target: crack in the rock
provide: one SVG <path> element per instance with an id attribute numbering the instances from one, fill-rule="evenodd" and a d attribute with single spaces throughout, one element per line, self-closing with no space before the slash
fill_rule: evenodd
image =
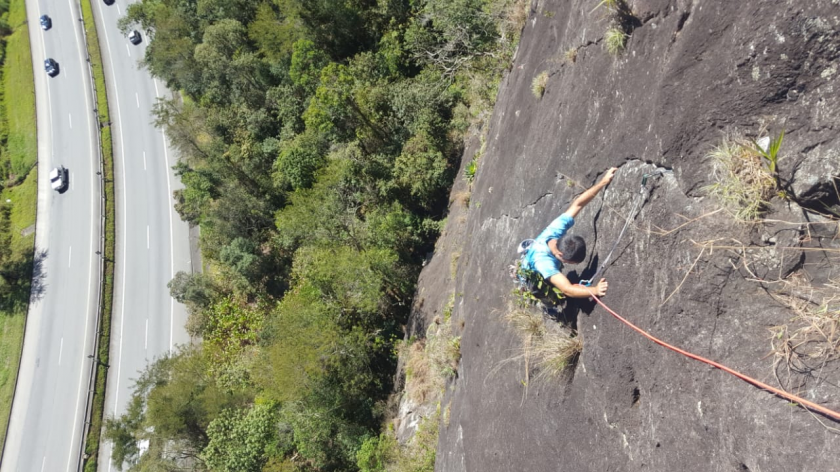
<path id="1" fill-rule="evenodd" d="M 527 204 L 519 210 L 520 213 L 524 211 L 530 207 L 537 205 L 541 200 L 549 196 L 553 196 L 553 192 L 546 192 L 531 203 Z M 518 220 L 521 216 L 511 216 L 508 212 L 497 217 L 488 217 L 487 220 L 492 221 L 500 219 L 507 218 L 514 220 Z"/>

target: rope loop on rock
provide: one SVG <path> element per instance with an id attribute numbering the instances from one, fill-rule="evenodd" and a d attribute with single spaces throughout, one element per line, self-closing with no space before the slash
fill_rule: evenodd
<path id="1" fill-rule="evenodd" d="M 614 317 L 651 341 L 673 351 L 695 360 L 705 363 L 730 374 L 744 381 L 805 408 L 822 414 L 835 420 L 840 421 L 840 412 L 834 411 L 804 399 L 796 395 L 784 391 L 747 376 L 721 364 L 689 352 L 667 343 L 651 335 L 619 315 L 600 300 L 593 291 L 590 290 L 591 297 L 603 308 Z"/>

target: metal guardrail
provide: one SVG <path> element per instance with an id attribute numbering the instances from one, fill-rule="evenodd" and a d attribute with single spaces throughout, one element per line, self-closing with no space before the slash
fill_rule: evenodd
<path id="1" fill-rule="evenodd" d="M 90 83 L 93 99 L 93 107 L 92 111 L 97 125 L 97 149 L 99 156 L 99 169 L 97 173 L 99 177 L 100 209 L 100 233 L 98 254 L 100 255 L 99 276 L 93 346 L 92 353 L 88 356 L 91 360 L 90 367 L 88 392 L 85 404 L 84 414 L 82 418 L 83 424 L 79 447 L 77 470 L 81 472 L 84 465 L 86 441 L 91 423 L 92 404 L 95 392 L 96 376 L 96 371 L 100 361 L 98 356 L 100 323 L 102 312 L 102 292 L 105 274 L 105 239 L 106 217 L 106 196 L 104 190 L 105 179 L 104 168 L 104 155 L 102 147 L 102 130 L 105 125 L 99 119 L 99 113 L 95 78 L 92 65 L 81 2 L 90 0 L 81 0 L 75 3 L 78 9 L 78 18 L 84 40 L 85 53 Z"/>

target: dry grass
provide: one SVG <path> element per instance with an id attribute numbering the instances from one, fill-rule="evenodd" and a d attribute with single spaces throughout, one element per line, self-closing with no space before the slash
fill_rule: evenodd
<path id="1" fill-rule="evenodd" d="M 574 331 L 569 329 L 558 332 L 547 333 L 534 342 L 532 348 L 533 356 L 537 361 L 536 366 L 540 372 L 540 376 L 551 377 L 558 377 L 568 366 L 574 362 L 582 351 L 583 345 L 582 338 L 576 335 Z"/>
<path id="2" fill-rule="evenodd" d="M 526 338 L 540 337 L 544 335 L 546 328 L 542 316 L 533 313 L 529 310 L 525 308 L 521 308 L 517 307 L 504 316 L 507 322 L 512 326 L 521 337 Z"/>
<path id="3" fill-rule="evenodd" d="M 781 289 L 771 295 L 790 309 L 796 316 L 787 323 L 771 328 L 771 351 L 774 356 L 774 372 L 780 385 L 789 390 L 796 390 L 802 388 L 809 377 L 816 377 L 828 362 L 840 359 L 840 283 L 833 281 L 821 287 L 814 287 L 803 273 L 797 272 L 785 279 Z M 780 370 L 786 374 L 784 382 L 779 377 Z M 796 378 L 799 378 L 799 384 L 793 385 Z"/>
<path id="4" fill-rule="evenodd" d="M 544 95 L 545 90 L 549 76 L 547 71 L 543 71 L 534 78 L 532 82 L 531 89 L 534 96 L 539 99 Z"/>
<path id="5" fill-rule="evenodd" d="M 467 190 L 462 190 L 464 191 L 457 192 L 451 195 L 450 200 L 452 202 L 456 202 L 461 204 L 464 208 L 468 208 L 470 203 L 471 195 L 471 191 Z"/>
<path id="6" fill-rule="evenodd" d="M 430 361 L 425 352 L 425 348 L 426 344 L 425 340 L 418 340 L 408 346 L 407 351 L 408 358 L 406 364 L 406 383 L 405 388 L 406 394 L 410 400 L 419 403 L 423 403 L 441 390 L 443 386 L 443 382 L 437 376 L 433 375 Z"/>
<path id="7" fill-rule="evenodd" d="M 565 52 L 564 55 L 565 60 L 569 63 L 575 63 L 577 58 L 578 53 L 578 49 L 574 47 L 572 47 Z"/>
<path id="8" fill-rule="evenodd" d="M 461 256 L 461 251 L 456 251 L 451 254 L 450 265 L 450 273 L 451 279 L 455 280 L 457 273 L 459 260 Z"/>
<path id="9" fill-rule="evenodd" d="M 769 200 L 775 192 L 776 184 L 772 174 L 765 168 L 760 154 L 754 144 L 744 138 L 736 136 L 731 136 L 724 139 L 721 144 L 712 150 L 707 156 L 713 163 L 713 173 L 716 183 L 706 187 L 707 191 L 718 199 L 727 210 L 737 219 L 745 221 L 755 220 L 761 216 Z"/>
<path id="10" fill-rule="evenodd" d="M 530 367 L 532 360 L 539 373 L 539 377 L 556 377 L 575 361 L 583 347 L 582 339 L 571 329 L 558 324 L 552 325 L 550 330 L 546 324 L 541 314 L 536 314 L 523 307 L 516 307 L 508 312 L 504 318 L 517 333 L 523 342 L 522 353 L 510 360 L 524 359 L 526 366 L 526 384 L 529 375 Z"/>
<path id="11" fill-rule="evenodd" d="M 531 6 L 531 0 L 509 0 L 501 3 L 505 5 L 502 8 L 500 29 L 501 39 L 505 41 L 515 42 L 519 39 L 522 29 L 527 21 Z"/>

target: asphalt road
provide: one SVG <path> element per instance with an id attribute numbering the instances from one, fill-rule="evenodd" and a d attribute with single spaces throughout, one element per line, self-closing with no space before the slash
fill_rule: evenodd
<path id="1" fill-rule="evenodd" d="M 152 108 L 157 99 L 169 93 L 162 84 L 152 79 L 148 72 L 138 66 L 147 45 L 147 37 L 139 45 L 133 45 L 116 27 L 118 19 L 124 15 L 129 1 L 119 0 L 109 6 L 100 1 L 93 2 L 105 70 L 114 138 L 115 176 L 117 195 L 117 259 L 112 333 L 111 358 L 106 397 L 106 416 L 117 416 L 124 412 L 131 395 L 133 382 L 150 361 L 190 341 L 185 329 L 186 309 L 169 296 L 167 284 L 178 270 L 190 271 L 190 256 L 187 224 L 182 221 L 173 208 L 172 191 L 180 187 L 179 181 L 171 170 L 176 155 L 168 148 L 164 133 L 153 126 Z M 111 444 L 103 444 L 100 453 L 100 470 L 118 470 L 110 464 Z"/>
<path id="2" fill-rule="evenodd" d="M 79 460 L 84 411 L 92 359 L 86 358 L 92 351 L 100 265 L 99 257 L 95 253 L 99 247 L 100 183 L 95 173 L 98 169 L 95 118 L 92 113 L 93 101 L 77 7 L 69 0 L 26 1 L 35 76 L 38 137 L 38 211 L 36 227 L 36 254 L 40 262 L 35 268 L 42 276 L 37 277 L 27 321 L 22 359 L 1 471 L 75 471 Z M 52 191 L 47 176 L 50 168 L 64 164 L 70 171 L 69 187 L 62 195 Z M 52 79 L 45 74 L 43 60 L 50 56 L 59 63 L 60 73 Z M 54 20 L 50 31 L 41 31 L 37 18 L 45 12 Z"/>

